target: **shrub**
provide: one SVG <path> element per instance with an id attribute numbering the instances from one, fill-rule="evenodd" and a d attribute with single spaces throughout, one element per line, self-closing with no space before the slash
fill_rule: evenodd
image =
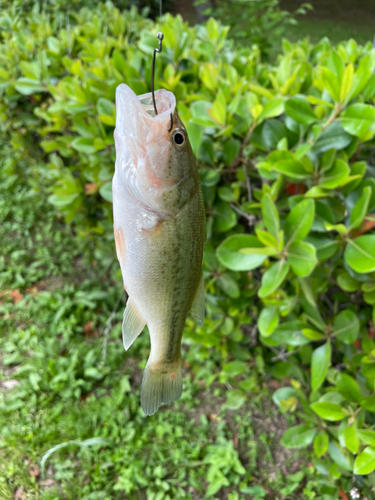
<path id="1" fill-rule="evenodd" d="M 307 10 L 313 7 L 307 3 L 302 4 L 294 13 L 281 9 L 279 0 L 259 0 L 255 1 L 241 0 L 224 0 L 226 1 L 215 2 L 216 7 L 207 11 L 231 27 L 230 37 L 241 43 L 252 44 L 257 44 L 262 53 L 269 55 L 271 51 L 279 50 L 279 47 L 282 37 L 287 34 L 288 27 L 297 23 L 296 16 L 305 14 Z"/>
<path id="2" fill-rule="evenodd" d="M 258 374 L 279 379 L 284 386 L 274 392 L 274 401 L 282 412 L 295 412 L 301 423 L 285 432 L 283 443 L 287 448 L 314 446 L 316 469 L 321 472 L 320 498 L 338 498 L 339 491 L 349 491 L 355 473 L 358 484 L 369 499 L 373 476 L 364 477 L 375 469 L 374 393 L 375 381 L 374 307 L 375 297 L 375 188 L 373 158 L 375 75 L 374 53 L 370 44 L 360 47 L 353 39 L 333 47 L 326 38 L 314 47 L 305 41 L 293 45 L 285 40 L 276 65 L 261 64 L 259 49 L 235 48 L 226 38 L 228 30 L 211 18 L 205 25 L 189 29 L 180 17 L 163 17 L 164 49 L 157 61 L 157 84 L 174 92 L 199 164 L 207 212 L 207 242 L 204 263 L 207 297 L 207 318 L 203 329 L 188 321 L 185 339 L 196 342 L 192 355 L 223 366 L 216 376 L 220 382 L 233 381 L 227 404 L 236 409 L 259 388 Z M 100 234 L 100 241 L 111 240 L 111 180 L 114 162 L 113 129 L 115 121 L 114 94 L 116 86 L 124 81 L 138 93 L 149 91 L 151 55 L 159 29 L 133 11 L 121 13 L 108 4 L 95 11 L 84 10 L 75 14 L 76 26 L 59 28 L 35 14 L 11 34 L 5 34 L 1 49 L 2 127 L 14 148 L 49 162 L 51 181 L 54 185 L 50 200 L 86 237 Z M 254 347 L 254 338 L 258 329 L 260 343 Z M 240 377 L 254 367 L 253 374 Z"/>

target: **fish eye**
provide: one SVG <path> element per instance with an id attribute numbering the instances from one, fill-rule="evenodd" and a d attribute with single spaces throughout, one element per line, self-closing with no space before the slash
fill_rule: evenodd
<path id="1" fill-rule="evenodd" d="M 185 142 L 185 138 L 183 134 L 179 131 L 177 130 L 176 129 L 172 135 L 172 139 L 175 144 L 179 146 L 182 146 Z"/>

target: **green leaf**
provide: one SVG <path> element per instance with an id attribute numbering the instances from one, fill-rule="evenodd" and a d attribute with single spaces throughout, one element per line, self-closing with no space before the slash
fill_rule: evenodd
<path id="1" fill-rule="evenodd" d="M 262 285 L 258 293 L 260 298 L 264 298 L 272 293 L 281 285 L 285 278 L 289 270 L 289 264 L 284 260 L 280 260 L 280 261 L 272 265 L 264 274 L 262 278 Z"/>
<path id="2" fill-rule="evenodd" d="M 360 61 L 357 70 L 355 71 L 352 88 L 349 95 L 349 100 L 350 100 L 357 96 L 365 86 L 372 74 L 374 69 L 375 65 L 374 51 L 372 50 L 364 56 Z"/>
<path id="3" fill-rule="evenodd" d="M 304 277 L 309 275 L 315 267 L 317 263 L 316 251 L 314 246 L 309 243 L 303 241 L 295 240 L 289 246 L 287 250 L 287 259 L 292 269 L 297 276 Z"/>
<path id="4" fill-rule="evenodd" d="M 325 172 L 324 171 L 324 175 L 320 179 L 319 186 L 328 189 L 333 189 L 338 187 L 343 184 L 345 180 L 349 175 L 350 171 L 348 164 L 342 160 L 336 159 L 334 163 L 332 168 Z"/>
<path id="5" fill-rule="evenodd" d="M 344 256 L 346 262 L 352 269 L 358 273 L 367 273 L 375 271 L 375 235 L 372 234 L 368 235 L 363 235 L 348 241 Z"/>
<path id="6" fill-rule="evenodd" d="M 37 80 L 24 77 L 20 77 L 22 78 L 18 78 L 14 84 L 14 88 L 21 94 L 26 95 L 32 95 L 32 94 L 41 92 L 46 91 L 46 89 L 42 84 L 41 82 Z"/>
<path id="7" fill-rule="evenodd" d="M 94 145 L 94 139 L 92 138 L 76 138 L 71 142 L 71 146 L 77 151 L 88 154 L 96 153 L 96 149 Z"/>
<path id="8" fill-rule="evenodd" d="M 333 330 L 339 340 L 347 344 L 351 343 L 356 339 L 359 332 L 359 321 L 355 313 L 349 309 L 345 309 L 336 316 L 334 320 L 334 326 Z"/>
<path id="9" fill-rule="evenodd" d="M 331 345 L 329 341 L 313 351 L 311 362 L 311 386 L 313 391 L 316 391 L 322 384 L 326 376 L 329 367 L 331 363 Z"/>
<path id="10" fill-rule="evenodd" d="M 304 96 L 295 96 L 285 102 L 285 111 L 286 115 L 290 117 L 298 123 L 304 125 L 310 125 L 318 120 L 308 102 Z"/>
<path id="11" fill-rule="evenodd" d="M 264 344 L 272 346 L 283 344 L 287 344 L 293 346 L 298 346 L 308 344 L 309 340 L 302 334 L 302 330 L 307 324 L 297 320 L 292 321 L 288 321 L 279 325 L 275 330 L 270 338 L 262 338 Z"/>
<path id="12" fill-rule="evenodd" d="M 304 180 L 310 175 L 305 169 L 303 163 L 297 160 L 293 159 L 283 159 L 279 161 L 272 165 L 273 170 L 274 170 L 292 179 L 300 180 Z"/>
<path id="13" fill-rule="evenodd" d="M 350 91 L 352 87 L 353 82 L 354 70 L 354 65 L 350 62 L 345 69 L 342 76 L 340 90 L 340 102 L 344 102 Z"/>
<path id="14" fill-rule="evenodd" d="M 111 126 L 115 126 L 116 120 L 116 112 L 114 103 L 104 98 L 99 98 L 97 102 L 97 110 L 99 117 L 100 121 L 105 124 Z"/>
<path id="15" fill-rule="evenodd" d="M 357 456 L 354 465 L 354 471 L 353 469 L 354 474 L 364 475 L 369 474 L 375 470 L 375 447 L 367 447 L 364 451 Z"/>
<path id="16" fill-rule="evenodd" d="M 311 409 L 320 417 L 326 420 L 331 421 L 337 421 L 341 420 L 348 415 L 342 408 L 340 405 L 328 402 L 315 402 L 310 405 Z"/>
<path id="17" fill-rule="evenodd" d="M 317 154 L 325 152 L 331 149 L 339 150 L 343 149 L 349 145 L 352 140 L 352 136 L 346 132 L 338 121 L 335 121 L 320 135 L 316 143 L 313 148 L 313 151 Z"/>
<path id="18" fill-rule="evenodd" d="M 38 63 L 34 62 L 20 61 L 19 66 L 24 76 L 32 80 L 40 81 L 41 79 L 41 68 Z"/>
<path id="19" fill-rule="evenodd" d="M 286 239 L 289 243 L 297 239 L 302 241 L 309 232 L 314 219 L 314 201 L 310 199 L 305 199 L 295 206 L 288 215 L 285 222 L 284 230 Z"/>
<path id="20" fill-rule="evenodd" d="M 362 430 L 358 430 L 358 434 L 360 439 L 363 443 L 368 444 L 375 447 L 375 431 L 373 430 L 364 430 L 360 429 Z"/>
<path id="21" fill-rule="evenodd" d="M 348 450 L 355 454 L 357 453 L 359 446 L 359 438 L 357 428 L 355 424 L 354 424 L 350 426 L 348 425 L 345 429 L 344 433 L 345 443 Z"/>
<path id="22" fill-rule="evenodd" d="M 328 453 L 331 459 L 341 468 L 347 471 L 352 472 L 353 466 L 351 460 L 350 461 L 351 456 L 346 451 L 341 449 L 339 446 L 332 442 L 329 442 Z"/>
<path id="23" fill-rule="evenodd" d="M 111 203 L 113 202 L 112 191 L 112 182 L 107 182 L 99 188 L 99 194 L 107 201 Z"/>
<path id="24" fill-rule="evenodd" d="M 279 323 L 279 315 L 277 307 L 266 307 L 262 309 L 262 310 L 258 319 L 258 327 L 260 334 L 264 337 L 268 337 L 272 334 Z"/>
<path id="25" fill-rule="evenodd" d="M 337 391 L 348 401 L 358 402 L 358 400 L 362 398 L 362 394 L 356 381 L 354 378 L 344 373 L 340 373 L 337 377 L 336 381 L 337 387 Z"/>
<path id="26" fill-rule="evenodd" d="M 367 186 L 363 188 L 361 195 L 357 201 L 354 207 L 350 216 L 350 229 L 355 228 L 360 226 L 368 210 L 370 198 L 371 198 L 372 190 L 370 186 Z"/>
<path id="27" fill-rule="evenodd" d="M 351 292 L 357 291 L 360 287 L 360 282 L 359 282 L 352 277 L 347 271 L 344 271 L 337 276 L 337 282 L 341 289 L 346 291 Z"/>
<path id="28" fill-rule="evenodd" d="M 306 328 L 302 330 L 303 335 L 310 340 L 320 340 L 324 338 L 324 335 L 321 333 L 315 330 L 308 328 Z"/>
<path id="29" fill-rule="evenodd" d="M 268 193 L 267 193 L 262 196 L 261 206 L 263 219 L 265 226 L 269 232 L 278 240 L 278 234 L 280 229 L 280 225 L 278 212 L 276 207 L 272 199 Z"/>
<path id="30" fill-rule="evenodd" d="M 278 246 L 277 241 L 275 237 L 271 234 L 266 231 L 261 231 L 263 230 L 256 229 L 256 235 L 260 242 L 266 246 L 269 246 L 274 248 Z"/>
<path id="31" fill-rule="evenodd" d="M 235 213 L 228 204 L 222 201 L 216 202 L 213 210 L 214 218 L 214 223 L 215 227 L 218 232 L 225 232 L 227 231 L 236 225 L 237 221 Z"/>
<path id="32" fill-rule="evenodd" d="M 316 434 L 317 430 L 316 428 L 311 429 L 311 427 L 307 425 L 298 425 L 288 429 L 283 435 L 281 439 L 281 443 L 284 447 L 289 448 L 304 448 L 310 445 L 313 441 Z"/>
<path id="33" fill-rule="evenodd" d="M 227 273 L 223 273 L 218 279 L 218 283 L 224 292 L 229 296 L 233 298 L 238 298 L 240 295 L 240 289 L 237 282 L 236 282 L 231 275 Z"/>
<path id="34" fill-rule="evenodd" d="M 334 100 L 339 101 L 340 97 L 340 88 L 338 79 L 334 72 L 330 70 L 330 69 L 326 67 L 322 67 L 321 70 L 321 76 L 323 83 L 324 86 L 328 92 Z"/>
<path id="35" fill-rule="evenodd" d="M 102 97 L 98 99 L 97 104 L 97 111 L 100 116 L 100 114 L 109 115 L 115 115 L 115 104 L 111 101 Z"/>
<path id="36" fill-rule="evenodd" d="M 280 141 L 285 138 L 286 133 L 286 129 L 283 123 L 280 120 L 272 119 L 266 121 L 262 129 L 262 139 L 264 143 L 269 150 L 275 149 Z"/>
<path id="37" fill-rule="evenodd" d="M 296 397 L 297 393 L 295 389 L 292 387 L 283 387 L 279 389 L 278 389 L 273 393 L 272 398 L 273 402 L 280 408 L 284 407 L 283 406 L 283 402 L 290 400 L 290 398 Z"/>
<path id="38" fill-rule="evenodd" d="M 248 271 L 257 268 L 266 260 L 267 256 L 259 254 L 251 254 L 247 255 L 239 252 L 242 248 L 249 248 L 249 247 L 262 249 L 264 247 L 255 236 L 239 234 L 231 236 L 222 242 L 219 246 L 216 253 L 219 260 L 223 265 L 229 269 L 236 271 Z"/>
<path id="39" fill-rule="evenodd" d="M 345 131 L 355 136 L 360 137 L 364 135 L 374 123 L 375 119 L 375 108 L 371 105 L 361 103 L 357 103 L 348 107 L 341 115 L 341 123 Z"/>
<path id="40" fill-rule="evenodd" d="M 242 392 L 244 391 L 229 391 L 228 396 L 228 398 L 225 404 L 225 407 L 230 409 L 233 410 L 237 410 L 243 406 L 243 405 L 246 401 L 246 395 Z"/>
<path id="41" fill-rule="evenodd" d="M 315 437 L 313 445 L 314 449 L 314 452 L 316 456 L 320 457 L 325 454 L 328 449 L 329 441 L 329 439 L 327 433 L 323 431 L 320 431 L 318 435 Z"/>
<path id="42" fill-rule="evenodd" d="M 364 398 L 359 401 L 360 406 L 364 409 L 373 412 L 375 412 L 375 396 L 371 396 Z M 370 444 L 374 444 L 375 446 L 375 435 L 374 438 L 374 443 L 368 443 Z"/>
<path id="43" fill-rule="evenodd" d="M 284 98 L 280 97 L 275 97 L 268 101 L 264 106 L 263 111 L 260 118 L 263 120 L 267 118 L 272 118 L 281 115 L 284 111 Z"/>
<path id="44" fill-rule="evenodd" d="M 189 121 L 186 126 L 187 134 L 188 132 L 189 141 L 192 147 L 195 157 L 198 157 L 200 147 L 202 142 L 203 136 L 203 130 L 201 126 L 191 121 Z"/>
<path id="45" fill-rule="evenodd" d="M 231 165 L 237 157 L 241 149 L 241 142 L 235 139 L 229 139 L 229 140 L 225 142 L 223 150 L 224 157 L 227 164 Z M 194 152 L 194 147 L 193 150 Z"/>

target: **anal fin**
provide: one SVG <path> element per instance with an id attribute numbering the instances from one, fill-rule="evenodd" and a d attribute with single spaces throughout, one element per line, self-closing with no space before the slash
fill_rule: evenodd
<path id="1" fill-rule="evenodd" d="M 137 310 L 135 305 L 129 296 L 125 309 L 123 318 L 122 329 L 123 343 L 125 350 L 128 350 L 129 348 L 142 331 L 146 323 L 143 320 L 140 316 Z"/>
<path id="2" fill-rule="evenodd" d="M 203 275 L 201 275 L 201 279 L 196 291 L 191 308 L 190 309 L 190 313 L 200 326 L 203 326 L 203 323 L 205 315 L 205 291 L 203 279 Z"/>

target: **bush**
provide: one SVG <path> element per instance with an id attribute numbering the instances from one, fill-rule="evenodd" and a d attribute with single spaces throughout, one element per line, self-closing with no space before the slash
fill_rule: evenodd
<path id="1" fill-rule="evenodd" d="M 285 40 L 276 65 L 261 64 L 259 49 L 236 48 L 226 39 L 228 30 L 211 18 L 205 25 L 190 28 L 178 17 L 163 17 L 164 49 L 157 61 L 157 84 L 173 92 L 199 163 L 207 213 L 207 242 L 204 263 L 207 297 L 207 318 L 203 329 L 188 321 L 185 338 L 197 346 L 190 354 L 223 365 L 216 377 L 223 383 L 233 376 L 237 381 L 228 393 L 228 406 L 237 409 L 259 388 L 258 374 L 279 379 L 284 386 L 274 392 L 274 401 L 282 412 L 295 412 L 301 423 L 285 432 L 282 444 L 293 449 L 313 445 L 316 469 L 321 472 L 320 498 L 339 498 L 339 492 L 351 489 L 354 475 L 363 492 L 370 497 L 375 465 L 374 397 L 375 377 L 374 307 L 375 299 L 375 188 L 373 158 L 375 75 L 375 57 L 370 43 L 361 48 L 352 39 L 333 48 L 327 38 L 314 46 L 305 41 L 294 45 Z M 35 13 L 11 34 L 6 33 L 1 48 L 2 128 L 12 145 L 24 154 L 48 162 L 53 190 L 49 201 L 70 220 L 74 219 L 80 235 L 100 235 L 100 245 L 108 241 L 112 249 L 111 182 L 114 162 L 113 129 L 115 121 L 114 94 L 116 86 L 124 81 L 139 94 L 149 91 L 151 54 L 156 44 L 156 27 L 133 11 L 121 13 L 108 4 L 95 11 L 83 10 L 75 15 L 76 26 L 59 28 Z M 255 366 L 254 374 L 239 381 L 238 376 Z M 258 329 L 260 343 L 254 347 L 254 337 Z"/>
<path id="2" fill-rule="evenodd" d="M 51 15 L 63 22 L 74 12 L 84 7 L 96 7 L 102 2 L 99 0 L 13 0 L 2 0 L 1 9 L 10 9 L 15 14 L 24 18 L 30 15 L 30 12 L 42 13 Z M 160 14 L 159 0 L 114 0 L 112 4 L 121 10 L 134 6 L 140 9 L 145 9 L 143 13 L 155 19 Z M 163 6 L 164 12 L 169 11 L 173 5 L 173 0 L 163 0 Z"/>
<path id="3" fill-rule="evenodd" d="M 252 44 L 257 44 L 263 53 L 267 55 L 271 52 L 278 51 L 282 37 L 286 35 L 289 26 L 297 24 L 296 16 L 305 14 L 307 10 L 312 8 L 311 4 L 304 3 L 293 13 L 281 9 L 279 0 L 259 0 L 255 1 L 241 0 L 226 0 L 217 2 L 217 7 L 213 9 L 208 9 L 210 13 L 231 27 L 230 37 L 241 43 Z"/>

